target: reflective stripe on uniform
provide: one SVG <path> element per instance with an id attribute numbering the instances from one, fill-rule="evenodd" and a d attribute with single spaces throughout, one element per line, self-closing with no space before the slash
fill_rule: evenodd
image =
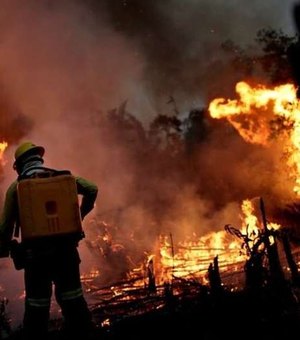
<path id="1" fill-rule="evenodd" d="M 48 307 L 46 308 L 50 307 L 50 299 L 48 298 L 26 298 L 26 301 L 29 306 L 38 307 L 43 307 L 41 308 Z"/>
<path id="2" fill-rule="evenodd" d="M 82 288 L 78 288 L 78 289 L 68 291 L 61 293 L 61 299 L 65 301 L 66 300 L 76 299 L 77 298 L 83 296 L 83 293 Z"/>

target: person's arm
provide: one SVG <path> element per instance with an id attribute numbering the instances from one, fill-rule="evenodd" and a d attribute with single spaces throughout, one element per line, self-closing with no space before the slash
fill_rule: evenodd
<path id="1" fill-rule="evenodd" d="M 16 190 L 17 186 L 17 180 L 11 184 L 6 193 L 4 205 L 2 213 L 0 220 L 0 257 L 9 257 L 9 248 L 10 242 L 12 238 L 15 225 L 17 218 L 18 210 Z"/>
<path id="2" fill-rule="evenodd" d="M 75 180 L 76 178 L 77 190 L 79 195 L 82 195 L 82 199 L 80 207 L 80 210 L 82 221 L 84 218 L 94 207 L 98 192 L 98 188 L 97 185 L 90 181 L 76 175 Z"/>

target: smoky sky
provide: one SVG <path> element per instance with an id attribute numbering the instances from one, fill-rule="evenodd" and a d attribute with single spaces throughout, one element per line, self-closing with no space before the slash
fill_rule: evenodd
<path id="1" fill-rule="evenodd" d="M 175 95 L 180 109 L 185 110 L 206 100 L 210 80 L 218 81 L 218 70 L 212 66 L 211 61 L 221 57 L 220 45 L 229 39 L 240 45 L 246 45 L 252 43 L 258 30 L 269 27 L 280 29 L 289 34 L 295 34 L 292 19 L 292 8 L 295 1 L 248 1 L 244 0 L 228 1 L 167 0 L 163 1 L 137 0 L 86 0 L 36 1 L 2 0 L 0 13 L 1 21 L 0 37 L 2 42 L 0 66 L 3 90 L 10 99 L 14 106 L 29 105 L 25 92 L 34 90 L 35 83 L 39 91 L 43 88 L 44 94 L 36 95 L 36 104 L 47 108 L 49 98 L 53 102 L 62 101 L 77 102 L 77 106 L 86 106 L 86 98 L 88 97 L 90 107 L 108 108 L 128 98 L 129 106 L 145 122 L 159 111 L 171 112 L 170 106 L 165 105 L 168 95 Z M 61 84 L 65 86 L 63 93 L 59 89 Z M 30 106 L 25 110 L 36 110 Z"/>
<path id="2" fill-rule="evenodd" d="M 292 20 L 292 9 L 295 1 L 285 1 L 275 0 L 262 2 L 241 0 L 233 1 L 211 0 L 205 1 L 189 0 L 185 1 L 171 0 L 160 1 L 142 0 L 130 0 L 124 1 L 110 0 L 105 2 L 105 8 L 109 22 L 119 33 L 128 37 L 136 43 L 146 61 L 145 66 L 145 83 L 150 95 L 152 91 L 156 100 L 163 99 L 169 94 L 175 94 L 178 100 L 184 107 L 185 99 L 197 101 L 196 94 L 205 96 L 207 84 L 216 71 L 205 69 L 211 67 L 211 61 L 220 57 L 220 47 L 223 42 L 229 39 L 241 46 L 253 43 L 258 30 L 266 28 L 272 28 L 294 35 L 294 26 Z"/>

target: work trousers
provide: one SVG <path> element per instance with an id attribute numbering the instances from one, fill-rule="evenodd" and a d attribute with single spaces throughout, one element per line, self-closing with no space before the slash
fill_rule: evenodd
<path id="1" fill-rule="evenodd" d="M 50 305 L 52 293 L 52 289 L 54 286 L 55 297 L 57 302 L 61 309 L 63 320 L 63 326 L 66 337 L 86 338 L 92 327 L 91 314 L 89 310 L 83 294 L 80 278 L 80 272 L 79 268 L 80 260 L 77 247 L 73 246 L 63 247 L 45 249 L 36 251 L 31 249 L 27 250 L 27 256 L 24 270 L 25 288 L 25 308 L 23 324 L 25 339 L 47 339 L 49 318 L 50 314 Z"/>

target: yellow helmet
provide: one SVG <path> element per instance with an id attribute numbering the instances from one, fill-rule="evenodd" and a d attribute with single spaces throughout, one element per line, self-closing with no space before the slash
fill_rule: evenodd
<path id="1" fill-rule="evenodd" d="M 45 150 L 42 146 L 38 146 L 34 144 L 31 142 L 24 142 L 16 149 L 15 154 L 15 161 L 14 165 L 24 156 L 29 153 L 32 154 L 37 154 L 41 156 L 41 158 L 44 154 Z"/>

